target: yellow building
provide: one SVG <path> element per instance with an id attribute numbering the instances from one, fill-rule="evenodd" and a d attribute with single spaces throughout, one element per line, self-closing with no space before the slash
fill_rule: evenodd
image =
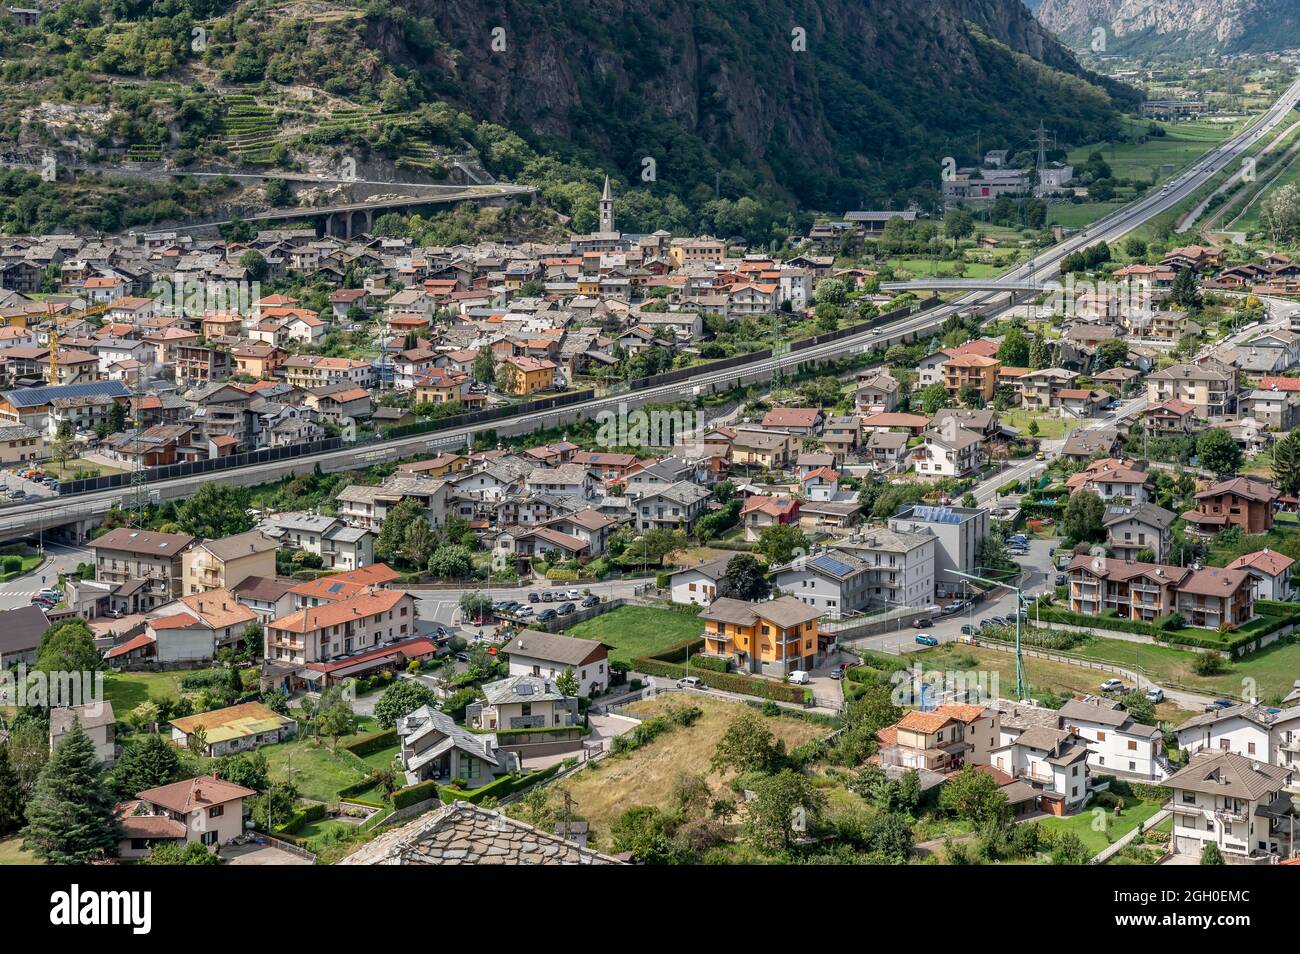
<path id="1" fill-rule="evenodd" d="M 247 578 L 255 576 L 273 579 L 276 575 L 276 559 L 277 541 L 260 531 L 256 530 L 224 538 L 204 541 L 182 554 L 182 590 L 184 595 L 200 594 L 219 589 L 231 590 Z"/>
<path id="2" fill-rule="evenodd" d="M 704 624 L 705 654 L 731 659 L 738 670 L 772 676 L 783 677 L 794 671 L 814 669 L 820 652 L 821 637 L 818 622 L 821 612 L 790 595 L 775 600 L 753 603 L 724 597 L 715 600 L 699 615 Z"/>
<path id="3" fill-rule="evenodd" d="M 508 372 L 503 376 L 508 379 L 507 388 L 508 393 L 523 396 L 553 387 L 556 364 L 548 360 L 520 356 L 507 358 L 502 362 L 503 366 L 513 368 L 513 372 Z"/>

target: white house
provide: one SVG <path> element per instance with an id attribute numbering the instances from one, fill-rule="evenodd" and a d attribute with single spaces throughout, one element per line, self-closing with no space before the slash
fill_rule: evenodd
<path id="1" fill-rule="evenodd" d="M 569 669 L 573 670 L 579 681 L 579 696 L 585 697 L 602 694 L 609 685 L 608 647 L 602 643 L 534 630 L 524 629 L 500 651 L 509 657 L 509 671 L 511 676 L 529 675 L 553 680 Z"/>
<path id="2" fill-rule="evenodd" d="M 1227 565 L 1227 569 L 1244 570 L 1252 581 L 1252 592 L 1254 600 L 1287 600 L 1292 593 L 1291 576 L 1294 559 L 1265 547 L 1265 549 L 1241 556 Z"/>
<path id="3" fill-rule="evenodd" d="M 1179 725 L 1175 730 L 1179 748 L 1185 753 L 1195 754 L 1202 751 L 1229 752 L 1270 762 L 1271 715 L 1261 706 L 1250 704 L 1240 704 L 1225 708 L 1213 710 L 1194 717 Z"/>
<path id="4" fill-rule="evenodd" d="M 1040 789 L 1043 807 L 1055 814 L 1066 814 L 1082 807 L 1090 795 L 1089 749 L 1081 739 L 1071 732 L 1042 725 L 1035 725 L 1021 730 L 1004 726 L 1002 730 L 1003 741 L 990 755 L 992 766 Z"/>
<path id="5" fill-rule="evenodd" d="M 1188 766 L 1168 778 L 1166 784 L 1172 791 L 1170 802 L 1173 816 L 1172 841 L 1177 852 L 1199 856 L 1206 844 L 1214 844 L 1228 861 L 1273 855 L 1289 856 L 1293 845 L 1292 824 L 1294 819 L 1285 813 L 1282 793 L 1293 781 L 1292 773 L 1286 769 L 1231 752 L 1203 752 L 1193 756 Z"/>
<path id="6" fill-rule="evenodd" d="M 719 583 L 725 575 L 727 565 L 734 555 L 727 555 L 722 557 L 680 570 L 672 574 L 670 581 L 670 598 L 673 603 L 708 606 L 718 594 Z"/>
<path id="7" fill-rule="evenodd" d="M 1169 774 L 1168 763 L 1162 752 L 1163 736 L 1159 727 L 1137 723 L 1116 700 L 1089 697 L 1083 700 L 1069 700 L 1058 710 L 1062 727 L 1078 736 L 1089 747 L 1088 763 L 1096 775 L 1109 775 L 1154 784 L 1162 782 Z"/>

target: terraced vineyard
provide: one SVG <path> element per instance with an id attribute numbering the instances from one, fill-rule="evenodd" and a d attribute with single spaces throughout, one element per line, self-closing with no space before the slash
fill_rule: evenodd
<path id="1" fill-rule="evenodd" d="M 221 127 L 222 136 L 221 141 L 241 162 L 251 165 L 264 165 L 271 163 L 271 151 L 277 141 L 278 122 L 271 108 L 258 104 L 251 94 L 231 94 L 220 97 L 223 113 Z"/>

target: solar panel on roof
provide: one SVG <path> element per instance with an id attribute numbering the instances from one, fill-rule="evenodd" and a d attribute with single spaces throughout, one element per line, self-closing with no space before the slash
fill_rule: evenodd
<path id="1" fill-rule="evenodd" d="M 534 686 L 530 684 L 525 683 L 513 685 L 513 690 L 516 694 L 523 695 L 531 695 L 534 691 Z"/>
<path id="2" fill-rule="evenodd" d="M 852 573 L 853 568 L 843 562 L 828 555 L 820 555 L 810 561 L 810 565 L 816 568 L 838 576 L 845 576 Z"/>
<path id="3" fill-rule="evenodd" d="M 339 592 L 344 588 L 342 583 L 334 583 L 328 587 L 328 592 L 333 593 Z"/>

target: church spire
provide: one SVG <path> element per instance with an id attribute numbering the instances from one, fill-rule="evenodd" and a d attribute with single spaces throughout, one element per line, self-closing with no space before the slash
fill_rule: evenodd
<path id="1" fill-rule="evenodd" d="M 608 175 L 605 175 L 602 196 L 599 203 L 599 216 L 600 222 L 599 231 L 603 233 L 611 233 L 615 231 L 612 191 Z"/>

